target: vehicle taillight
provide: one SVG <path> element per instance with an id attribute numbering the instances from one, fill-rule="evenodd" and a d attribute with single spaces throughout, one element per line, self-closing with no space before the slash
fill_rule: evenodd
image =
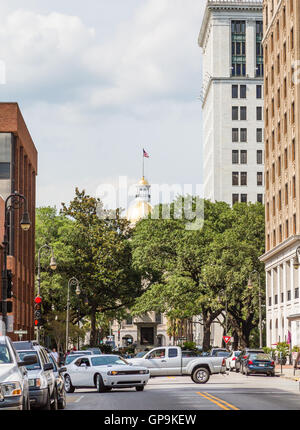
<path id="1" fill-rule="evenodd" d="M 223 358 L 222 364 L 222 368 L 224 366 L 226 366 L 226 362 L 225 358 Z"/>
<path id="2" fill-rule="evenodd" d="M 246 354 L 244 357 L 243 355 L 243 359 L 247 359 L 247 358 Z"/>
<path id="3" fill-rule="evenodd" d="M 273 360 L 271 363 L 271 366 L 275 366 L 273 365 L 275 364 Z"/>
<path id="4" fill-rule="evenodd" d="M 236 357 L 234 357 L 233 356 L 232 361 L 235 361 L 236 359 Z"/>
<path id="5" fill-rule="evenodd" d="M 248 364 L 253 365 L 253 363 L 251 359 L 250 361 L 249 359 Z"/>

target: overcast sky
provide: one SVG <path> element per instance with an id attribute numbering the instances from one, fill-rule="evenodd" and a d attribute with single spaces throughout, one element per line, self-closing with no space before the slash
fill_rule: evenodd
<path id="1" fill-rule="evenodd" d="M 199 0 L 50 0 L 2 0 L 0 7 L 0 60 L 5 61 L 7 84 L 0 86 L 1 101 L 18 101 L 39 154 L 39 169 L 37 181 L 37 206 L 48 205 L 60 207 L 60 203 L 71 201 L 76 186 L 94 196 L 102 183 L 118 183 L 118 176 L 127 176 L 130 184 L 136 182 L 142 174 L 142 147 L 151 155 L 145 162 L 145 173 L 150 182 L 158 184 L 202 184 L 201 102 L 197 99 L 201 89 L 201 50 L 197 43 L 205 1 Z"/>

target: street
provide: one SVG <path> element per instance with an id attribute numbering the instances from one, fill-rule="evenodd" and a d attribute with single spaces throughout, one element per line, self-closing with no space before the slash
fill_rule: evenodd
<path id="1" fill-rule="evenodd" d="M 144 392 L 138 393 L 134 390 L 128 389 L 99 394 L 93 389 L 78 389 L 72 394 L 67 394 L 67 410 L 115 410 L 187 410 L 300 410 L 300 399 L 299 382 L 277 377 L 267 377 L 263 375 L 252 375 L 248 377 L 232 372 L 228 375 L 213 375 L 207 384 L 199 385 L 193 383 L 189 377 L 163 377 L 151 378 Z"/>

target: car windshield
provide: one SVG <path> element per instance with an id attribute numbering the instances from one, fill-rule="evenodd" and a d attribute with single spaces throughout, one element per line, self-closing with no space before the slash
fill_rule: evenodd
<path id="1" fill-rule="evenodd" d="M 264 360 L 271 361 L 271 357 L 267 354 L 263 353 L 250 353 L 249 358 L 249 359 L 254 360 Z"/>
<path id="2" fill-rule="evenodd" d="M 12 359 L 11 355 L 7 346 L 6 343 L 0 343 L 0 365 L 3 364 L 9 364 L 13 362 Z"/>
<path id="3" fill-rule="evenodd" d="M 128 363 L 122 358 L 118 356 L 103 356 L 99 357 L 92 357 L 91 360 L 93 366 L 98 366 L 117 365 L 127 365 Z"/>
<path id="4" fill-rule="evenodd" d="M 24 356 L 29 355 L 35 355 L 37 358 L 37 362 L 33 364 L 29 365 L 26 365 L 26 369 L 29 370 L 34 370 L 41 369 L 40 361 L 38 355 L 36 351 L 31 350 L 29 351 L 18 351 L 18 354 L 22 362 L 24 358 Z"/>
<path id="5" fill-rule="evenodd" d="M 81 356 L 80 354 L 76 355 L 75 354 L 73 355 L 68 355 L 65 360 L 65 365 L 69 364 L 75 360 L 77 358 Z"/>

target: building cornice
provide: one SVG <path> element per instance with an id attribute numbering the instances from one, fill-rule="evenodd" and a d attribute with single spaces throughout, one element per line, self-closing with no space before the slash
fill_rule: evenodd
<path id="1" fill-rule="evenodd" d="M 204 43 L 205 36 L 206 34 L 210 16 L 212 10 L 233 12 L 231 11 L 262 11 L 263 5 L 263 0 L 208 0 L 207 3 L 198 39 L 198 43 L 200 47 L 203 47 Z"/>
<path id="2" fill-rule="evenodd" d="M 265 262 L 272 258 L 273 257 L 280 252 L 289 247 L 296 244 L 298 241 L 300 244 L 300 235 L 294 235 L 287 239 L 282 243 L 273 248 L 269 251 L 260 257 L 260 261 Z"/>

